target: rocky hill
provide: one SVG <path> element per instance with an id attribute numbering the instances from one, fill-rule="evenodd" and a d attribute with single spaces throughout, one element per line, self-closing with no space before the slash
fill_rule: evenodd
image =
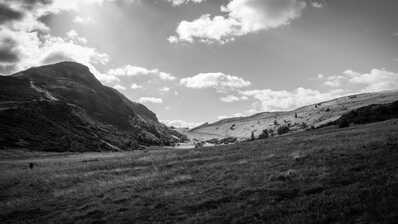
<path id="1" fill-rule="evenodd" d="M 205 124 L 185 132 L 189 138 L 194 139 L 207 140 L 215 138 L 220 139 L 230 137 L 235 137 L 242 140 L 251 138 L 252 132 L 256 138 L 261 134 L 263 130 L 267 130 L 271 133 L 277 135 L 279 127 L 288 127 L 291 132 L 303 130 L 311 128 L 315 128 L 334 121 L 338 120 L 342 115 L 358 108 L 374 104 L 383 104 L 392 102 L 398 100 L 398 91 L 383 91 L 385 92 L 367 93 L 343 97 L 328 101 L 302 107 L 292 111 L 280 112 L 265 112 L 246 117 L 240 117 L 224 119 L 210 124 Z"/>
<path id="2" fill-rule="evenodd" d="M 58 151 L 79 151 L 122 150 L 136 149 L 143 145 L 169 145 L 184 139 L 184 136 L 160 123 L 155 114 L 143 105 L 131 101 L 114 89 L 101 84 L 89 70 L 86 66 L 72 62 L 63 62 L 61 63 L 33 68 L 8 76 L 0 76 L 0 146 L 5 147 L 24 147 L 41 150 Z"/>

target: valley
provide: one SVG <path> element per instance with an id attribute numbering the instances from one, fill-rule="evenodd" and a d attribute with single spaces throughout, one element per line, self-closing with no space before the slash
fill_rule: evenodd
<path id="1" fill-rule="evenodd" d="M 158 146 L 151 147 L 144 151 L 120 152 L 89 152 L 81 153 L 69 152 L 55 153 L 17 149 L 0 151 L 0 223 L 196 223 L 364 223 L 393 223 L 397 220 L 398 154 L 398 119 L 386 121 L 340 128 L 333 126 L 271 138 L 236 144 L 196 149 L 164 149 Z"/>

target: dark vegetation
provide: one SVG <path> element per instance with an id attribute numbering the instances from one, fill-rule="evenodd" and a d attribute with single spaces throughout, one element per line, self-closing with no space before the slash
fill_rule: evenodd
<path id="1" fill-rule="evenodd" d="M 375 104 L 359 108 L 355 110 L 349 112 L 343 115 L 337 120 L 328 124 L 329 125 L 337 125 L 342 128 L 350 126 L 352 124 L 363 124 L 375 122 L 379 121 L 383 121 L 394 118 L 398 118 L 398 101 L 387 104 Z"/>
<path id="2" fill-rule="evenodd" d="M 18 108 L 5 111 L 0 111 L 0 149 L 15 148 L 28 148 L 32 150 L 49 151 L 72 151 L 76 152 L 85 151 L 113 151 L 133 149 L 141 149 L 137 141 L 126 133 L 119 131 L 111 126 L 101 126 L 86 119 L 85 111 L 77 107 L 73 107 L 61 102 L 37 101 L 28 103 L 24 105 L 19 105 Z"/>
<path id="3" fill-rule="evenodd" d="M 346 122 L 351 124 L 364 124 L 373 122 L 382 121 L 394 118 L 398 118 L 398 101 L 388 104 L 382 104 L 376 105 L 378 104 L 371 105 L 354 110 L 348 113 L 343 115 L 339 120 L 338 123 L 342 122 Z"/>
<path id="4" fill-rule="evenodd" d="M 258 139 L 265 139 L 269 137 L 268 129 L 267 131 L 265 128 L 259 136 Z"/>
<path id="5" fill-rule="evenodd" d="M 278 127 L 277 131 L 278 135 L 282 135 L 288 133 L 290 130 L 291 129 L 287 126 L 281 126 L 279 127 Z"/>
<path id="6" fill-rule="evenodd" d="M 166 150 L 102 153 L 51 153 L 11 150 L 0 150 L 0 184 L 0 223 L 221 223 L 300 223 L 304 224 L 327 223 L 395 223 L 398 218 L 398 119 L 383 122 L 361 125 L 344 129 L 329 127 L 268 139 L 207 148 L 184 150 Z M 35 165 L 29 169 L 30 163 Z"/>

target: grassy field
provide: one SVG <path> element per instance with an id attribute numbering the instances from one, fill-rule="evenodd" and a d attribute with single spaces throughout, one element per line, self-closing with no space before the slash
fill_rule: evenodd
<path id="1" fill-rule="evenodd" d="M 398 119 L 389 121 L 340 129 L 332 127 L 263 140 L 224 146 L 196 149 L 159 150 L 113 153 L 83 153 L 79 154 L 65 153 L 60 154 L 19 151 L 0 151 L 0 223 L 270 223 L 395 223 L 398 218 Z M 29 163 L 34 163 L 34 169 L 29 169 Z"/>

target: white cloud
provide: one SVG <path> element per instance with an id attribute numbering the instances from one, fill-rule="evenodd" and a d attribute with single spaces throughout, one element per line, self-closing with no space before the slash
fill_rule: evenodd
<path id="1" fill-rule="evenodd" d="M 178 128 L 194 128 L 205 122 L 190 122 L 179 120 L 161 120 L 161 122 L 170 127 L 172 126 Z"/>
<path id="2" fill-rule="evenodd" d="M 132 86 L 129 88 L 134 89 L 140 89 L 144 87 L 135 83 L 134 83 L 130 85 Z"/>
<path id="3" fill-rule="evenodd" d="M 398 90 L 398 73 L 377 69 L 373 69 L 368 73 L 361 73 L 351 70 L 347 70 L 342 73 L 343 74 L 330 76 L 321 75 L 317 77 L 327 86 L 332 87 L 332 89 L 328 91 L 322 92 L 318 90 L 304 88 L 300 87 L 292 91 L 284 90 L 280 90 L 264 89 L 256 90 L 240 91 L 239 94 L 249 97 L 255 100 L 252 111 L 284 111 L 319 102 L 333 99 L 342 96 L 360 93 L 369 92 L 391 90 Z"/>
<path id="4" fill-rule="evenodd" d="M 191 2 L 196 3 L 200 3 L 205 1 L 207 0 L 166 0 L 171 3 L 175 6 L 179 6 L 183 4 L 186 4 Z"/>
<path id="5" fill-rule="evenodd" d="M 307 89 L 300 87 L 293 91 L 265 89 L 261 90 L 255 90 L 241 91 L 241 94 L 248 97 L 251 97 L 257 100 L 259 104 L 255 105 L 259 111 L 282 111 L 294 109 L 303 106 L 335 98 L 341 95 L 342 91 L 337 89 L 329 92 L 323 93 L 317 90 Z"/>
<path id="6" fill-rule="evenodd" d="M 140 103 L 152 103 L 159 104 L 163 103 L 163 100 L 161 98 L 151 97 L 141 97 L 139 100 Z"/>
<path id="7" fill-rule="evenodd" d="M 251 83 L 239 77 L 234 76 L 221 73 L 200 73 L 196 75 L 191 77 L 184 78 L 180 80 L 180 84 L 181 84 L 189 88 L 199 89 L 206 88 L 214 88 L 219 90 L 228 89 L 233 89 L 246 87 L 250 85 L 251 85 Z"/>
<path id="8" fill-rule="evenodd" d="M 76 16 L 73 21 L 74 23 L 81 24 L 93 24 L 94 22 L 94 20 L 90 17 L 86 17 Z"/>
<path id="9" fill-rule="evenodd" d="M 233 118 L 238 117 L 246 116 L 249 114 L 239 113 L 233 113 L 235 114 L 227 115 L 222 115 L 217 117 L 218 120 L 221 120 L 229 118 Z"/>
<path id="10" fill-rule="evenodd" d="M 142 67 L 129 65 L 125 65 L 127 66 L 111 69 L 106 73 L 110 76 L 116 76 L 114 77 L 121 76 L 133 76 L 148 75 L 152 75 L 157 77 L 163 80 L 167 80 L 171 81 L 176 79 L 177 78 L 168 73 L 162 72 L 158 70 L 160 69 L 149 69 Z"/>
<path id="11" fill-rule="evenodd" d="M 353 91 L 362 92 L 369 92 L 376 91 L 391 90 L 398 89 L 398 73 L 377 69 L 373 69 L 368 73 L 360 73 L 355 71 L 349 70 L 344 71 L 341 75 L 334 75 L 325 77 L 324 84 L 328 86 L 349 89 Z"/>
<path id="12" fill-rule="evenodd" d="M 209 43 L 216 42 L 223 43 L 234 40 L 235 37 L 263 30 L 267 30 L 287 25 L 292 21 L 300 16 L 302 11 L 306 6 L 305 1 L 301 0 L 232 0 L 225 6 L 221 6 L 221 11 L 227 15 L 223 16 L 216 16 L 212 17 L 208 14 L 203 15 L 199 18 L 192 21 L 181 21 L 176 30 L 176 35 L 168 37 L 169 42 L 174 43 L 180 41 L 192 43 L 196 40 Z"/>
<path id="13" fill-rule="evenodd" d="M 170 90 L 170 88 L 168 87 L 164 87 L 160 88 L 160 91 L 163 92 L 169 92 Z"/>
<path id="14" fill-rule="evenodd" d="M 12 70 L 6 71 L 9 73 L 35 66 L 67 60 L 78 62 L 87 65 L 97 78 L 104 82 L 109 82 L 116 81 L 117 77 L 108 77 L 97 70 L 95 66 L 99 64 L 106 64 L 109 60 L 109 55 L 100 52 L 95 48 L 86 46 L 87 40 L 79 35 L 76 31 L 72 30 L 67 33 L 65 38 L 54 36 L 50 34 L 50 29 L 42 22 L 41 17 L 50 14 L 58 13 L 65 10 L 79 10 L 78 4 L 100 4 L 106 0 L 89 0 L 81 1 L 76 0 L 66 1 L 62 0 L 46 1 L 20 1 L 2 0 L 11 8 L 21 11 L 24 15 L 21 19 L 5 24 L 2 28 L 0 35 L 0 39 L 4 39 L 12 40 L 15 45 L 12 49 L 19 59 L 12 64 L 7 64 Z M 0 68 L 4 66 L 4 62 L 0 61 Z"/>
<path id="15" fill-rule="evenodd" d="M 313 1 L 311 4 L 312 7 L 317 8 L 323 8 L 324 6 L 324 2 L 321 2 Z"/>
<path id="16" fill-rule="evenodd" d="M 126 90 L 126 87 L 123 86 L 119 84 L 115 85 L 112 87 L 117 90 L 122 91 Z"/>
<path id="17" fill-rule="evenodd" d="M 99 72 L 94 66 L 98 64 L 105 64 L 109 61 L 109 57 L 107 54 L 99 52 L 97 49 L 82 45 L 82 39 L 75 33 L 70 33 L 73 37 L 73 39 L 69 38 L 69 41 L 60 37 L 55 37 L 48 34 L 42 34 L 38 31 L 12 30 L 6 28 L 0 34 L 1 38 L 10 38 L 16 42 L 15 51 L 18 55 L 19 59 L 15 64 L 15 69 L 20 70 L 39 65 L 53 63 L 66 60 L 78 62 L 87 65 L 94 74 L 102 81 L 110 81 L 115 78 L 107 77 Z"/>
<path id="18" fill-rule="evenodd" d="M 235 102 L 243 100 L 247 100 L 249 98 L 246 96 L 240 96 L 240 97 L 233 95 L 229 95 L 227 96 L 221 97 L 220 100 L 224 102 L 229 103 Z"/>
<path id="19" fill-rule="evenodd" d="M 70 40 L 75 41 L 82 44 L 87 44 L 87 42 L 88 42 L 86 38 L 82 37 L 74 30 L 71 30 L 67 32 L 66 35 Z"/>

